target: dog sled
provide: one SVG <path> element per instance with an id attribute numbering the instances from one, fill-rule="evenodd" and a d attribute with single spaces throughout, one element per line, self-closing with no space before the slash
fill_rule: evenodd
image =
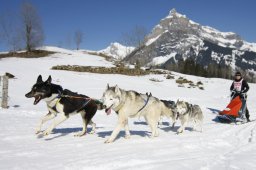
<path id="1" fill-rule="evenodd" d="M 239 117 L 239 112 L 242 106 L 242 101 L 240 97 L 241 96 L 238 96 L 236 97 L 230 101 L 230 102 L 227 106 L 223 111 L 219 112 L 218 116 L 216 117 L 219 122 L 224 123 L 235 123 L 238 121 L 235 119 Z"/>

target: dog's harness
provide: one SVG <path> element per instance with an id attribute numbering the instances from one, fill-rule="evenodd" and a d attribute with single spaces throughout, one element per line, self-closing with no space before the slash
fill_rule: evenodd
<path id="1" fill-rule="evenodd" d="M 59 98 L 53 107 L 50 108 L 56 112 L 58 112 L 57 109 L 57 105 L 59 102 L 61 98 Z"/>
<path id="2" fill-rule="evenodd" d="M 141 109 L 140 108 L 136 114 L 140 112 L 145 108 L 148 103 L 149 99 L 152 95 L 150 92 L 150 94 L 146 93 L 147 97 L 147 100 L 144 100 L 145 103 Z"/>
<path id="3" fill-rule="evenodd" d="M 186 114 L 188 114 L 192 112 L 193 111 L 192 108 L 193 110 L 192 104 L 190 104 L 186 102 L 187 108 L 188 108 L 187 112 L 183 113 Z"/>
<path id="4" fill-rule="evenodd" d="M 89 101 L 85 104 L 89 104 L 87 103 L 92 100 L 96 102 L 96 104 L 102 104 L 102 100 L 101 102 L 100 100 L 88 97 L 74 96 L 65 95 L 61 95 L 61 97 L 66 98 L 82 99 L 88 100 Z"/>
<path id="5" fill-rule="evenodd" d="M 56 112 L 58 112 L 57 109 L 57 105 L 61 99 L 61 93 L 59 90 L 58 93 L 59 91 L 58 95 L 58 97 L 57 95 L 54 99 L 50 100 L 52 101 L 56 99 L 58 99 L 54 105 L 55 106 L 50 107 L 48 106 L 50 109 Z"/>
<path id="6" fill-rule="evenodd" d="M 81 99 L 85 99 L 86 101 L 80 108 L 79 110 L 78 108 L 78 111 L 82 111 L 80 110 L 85 107 L 91 100 L 94 100 L 97 104 L 97 102 L 100 103 L 101 103 L 100 101 L 89 97 L 73 96 L 66 95 L 62 95 L 60 91 L 59 92 L 58 96 L 57 96 L 52 100 L 58 99 L 53 107 L 50 107 L 53 111 L 58 112 L 57 109 L 57 104 L 60 102 L 61 98 L 68 98 Z"/>
<path id="7" fill-rule="evenodd" d="M 140 116 L 141 116 L 140 112 L 145 108 L 148 103 L 149 99 L 152 95 L 150 91 L 150 94 L 146 93 L 147 97 L 147 98 L 146 102 L 144 98 L 145 103 L 141 109 L 140 108 L 136 114 L 139 114 L 139 119 L 140 121 Z"/>
<path id="8" fill-rule="evenodd" d="M 146 106 L 148 104 L 149 98 L 153 95 L 150 93 L 151 94 L 146 93 L 147 97 L 147 99 L 143 101 L 145 101 L 145 104 L 141 107 L 143 108 L 141 108 L 137 111 L 135 115 L 142 111 Z M 123 107 L 124 103 L 120 103 L 116 109 L 115 110 L 116 113 L 119 114 L 119 110 Z"/>

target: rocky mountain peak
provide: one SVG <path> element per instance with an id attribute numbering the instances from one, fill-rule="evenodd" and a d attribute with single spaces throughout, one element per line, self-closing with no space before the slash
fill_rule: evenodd
<path id="1" fill-rule="evenodd" d="M 175 19 L 180 18 L 186 18 L 186 15 L 182 15 L 182 14 L 177 12 L 175 8 L 173 8 L 169 13 L 169 15 L 165 18 L 177 18 Z"/>
<path id="2" fill-rule="evenodd" d="M 173 8 L 169 13 L 169 15 L 176 15 L 176 11 L 177 12 L 175 8 Z"/>
<path id="3" fill-rule="evenodd" d="M 115 43 L 111 43 L 108 47 L 104 49 L 99 51 L 101 53 L 105 54 L 109 56 L 111 56 L 116 59 L 122 59 L 127 55 L 131 53 L 134 49 L 134 47 L 127 47 L 117 42 L 113 42 Z"/>
<path id="4" fill-rule="evenodd" d="M 219 65 L 232 67 L 233 69 L 240 68 L 246 70 L 253 70 L 256 72 L 256 43 L 249 43 L 243 40 L 238 34 L 231 32 L 222 32 L 214 28 L 207 26 L 203 26 L 191 20 L 184 15 L 180 14 L 173 8 L 166 17 L 160 20 L 159 24 L 157 24 L 146 38 L 145 43 L 141 48 L 136 49 L 123 60 L 133 63 L 138 60 L 143 65 L 148 65 L 156 63 L 159 65 L 164 65 L 176 63 L 182 59 L 185 60 L 189 58 L 193 59 L 197 63 L 203 66 L 207 67 L 209 63 L 213 63 Z"/>

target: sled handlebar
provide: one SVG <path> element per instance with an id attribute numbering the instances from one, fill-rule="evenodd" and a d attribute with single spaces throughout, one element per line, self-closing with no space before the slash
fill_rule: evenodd
<path id="1" fill-rule="evenodd" d="M 237 95 L 241 97 L 242 98 L 246 99 L 246 93 L 245 93 L 241 91 L 231 90 L 231 95 L 230 96 L 232 100 L 234 96 Z"/>

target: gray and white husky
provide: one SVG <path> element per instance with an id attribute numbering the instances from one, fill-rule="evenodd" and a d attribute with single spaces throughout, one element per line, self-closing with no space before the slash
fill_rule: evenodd
<path id="1" fill-rule="evenodd" d="M 187 103 L 189 102 L 180 101 L 178 100 L 176 104 L 176 108 L 178 116 L 181 122 L 181 126 L 177 131 L 177 133 L 181 133 L 183 132 L 185 128 L 188 123 L 188 122 L 192 121 L 193 123 L 193 130 L 196 130 L 196 126 L 200 125 L 200 131 L 202 132 L 203 114 L 199 106 L 198 105 L 194 105 Z"/>
<path id="2" fill-rule="evenodd" d="M 157 137 L 159 134 L 157 127 L 158 126 L 158 122 L 161 116 L 165 116 L 169 118 L 171 117 L 173 121 L 175 121 L 175 117 L 173 113 L 163 102 L 149 94 L 141 94 L 137 92 L 133 91 L 127 91 L 120 88 L 117 85 L 113 87 L 109 87 L 107 84 L 107 88 L 103 94 L 102 100 L 104 108 L 106 106 L 106 113 L 110 115 L 112 109 L 117 113 L 118 117 L 118 122 L 110 137 L 107 139 L 105 143 L 109 143 L 114 141 L 116 137 L 119 133 L 122 128 L 126 129 L 125 130 L 125 138 L 129 138 L 130 134 L 128 124 L 128 118 L 131 118 L 143 116 L 150 127 L 152 132 L 151 137 Z"/>

